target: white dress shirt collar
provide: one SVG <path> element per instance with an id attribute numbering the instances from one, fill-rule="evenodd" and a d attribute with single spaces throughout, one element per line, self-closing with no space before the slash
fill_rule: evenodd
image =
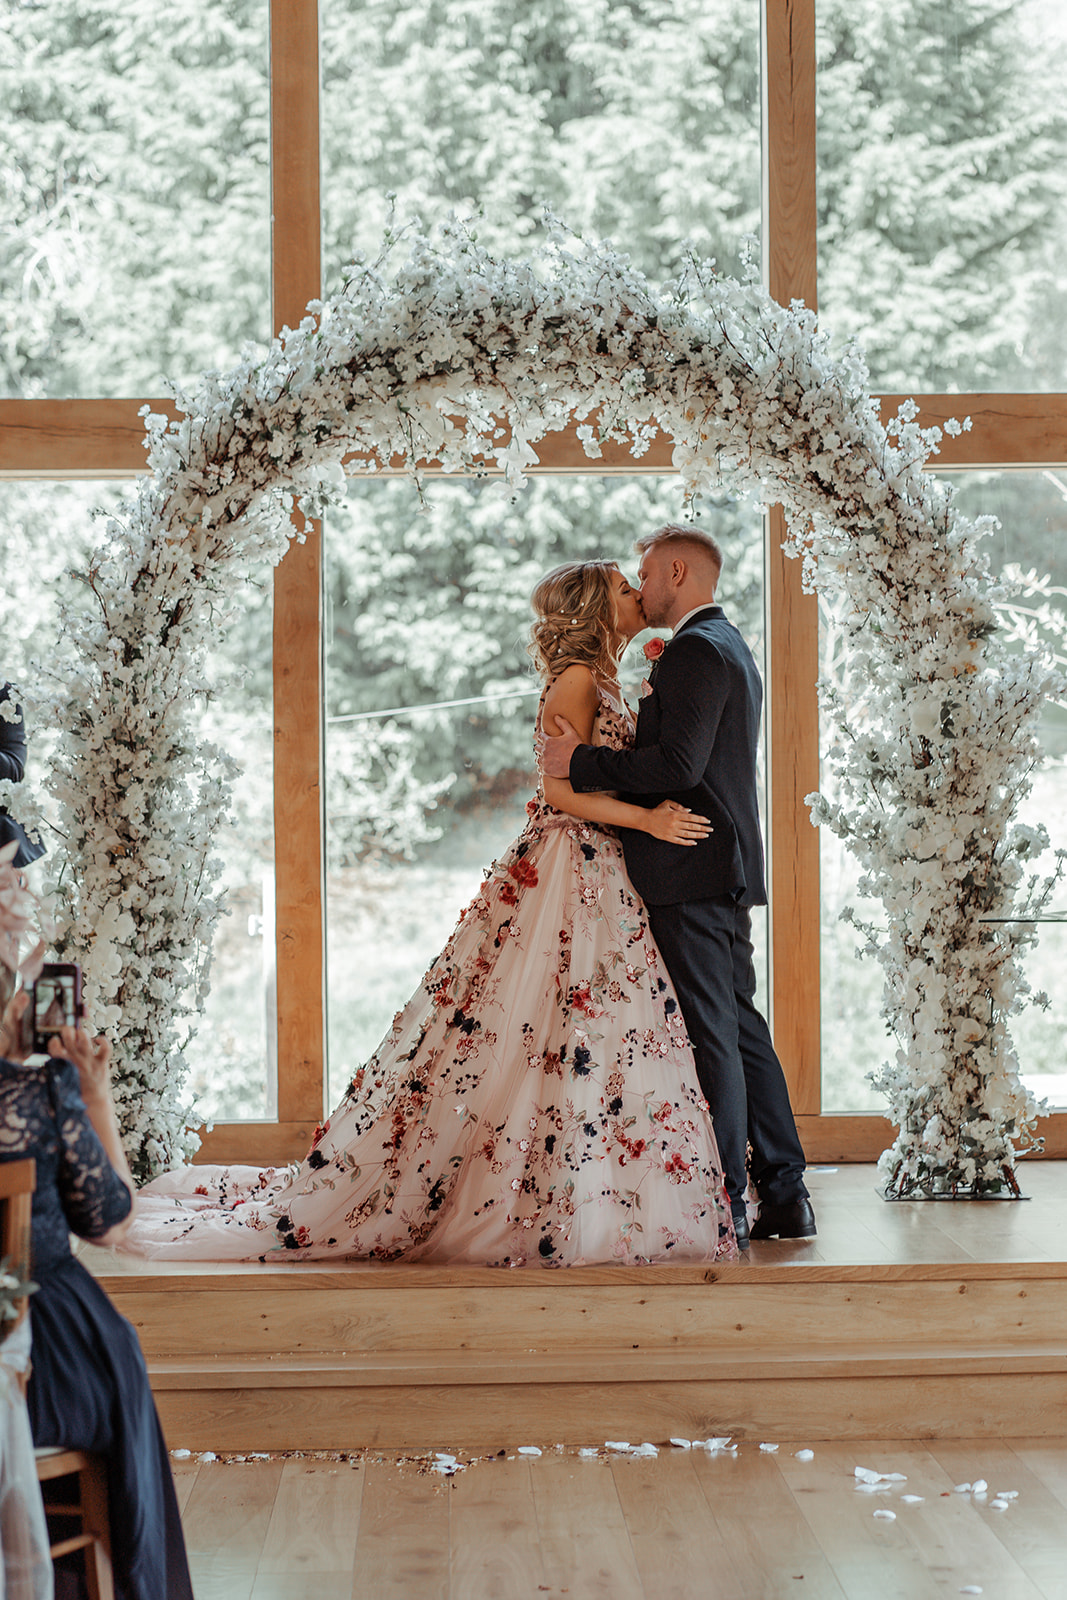
<path id="1" fill-rule="evenodd" d="M 674 626 L 672 632 L 672 636 L 676 635 L 683 626 L 687 622 L 701 611 L 717 607 L 718 601 L 704 602 L 698 606 L 693 608 L 680 619 Z"/>

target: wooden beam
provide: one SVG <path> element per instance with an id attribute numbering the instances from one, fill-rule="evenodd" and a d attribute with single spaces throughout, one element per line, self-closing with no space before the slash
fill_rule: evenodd
<path id="1" fill-rule="evenodd" d="M 323 846 L 321 529 L 317 524 L 302 545 L 294 543 L 276 571 L 274 606 L 274 745 L 278 1054 L 278 1109 L 280 1122 L 301 1123 L 321 1117 L 324 1107 L 325 1057 L 324 850 Z M 319 177 L 318 13 L 316 0 L 275 0 L 271 5 L 272 320 L 275 330 L 299 324 L 308 302 L 321 293 Z"/>
<path id="2" fill-rule="evenodd" d="M 144 424 L 137 411 L 146 403 L 154 413 L 178 414 L 170 399 L 133 397 L 66 400 L 0 399 L 0 478 L 116 478 L 145 471 Z M 1034 471 L 1046 467 L 1067 467 L 1067 394 L 959 394 L 915 396 L 921 426 L 941 425 L 950 418 L 972 418 L 972 429 L 955 438 L 946 435 L 929 465 L 939 471 L 1007 468 Z M 605 442 L 601 460 L 588 458 L 573 427 L 547 435 L 536 447 L 539 460 L 530 473 L 601 475 L 616 473 L 673 475 L 673 439 L 662 434 L 653 440 L 646 454 L 635 461 L 624 444 Z M 884 420 L 895 414 L 905 395 L 878 396 Z M 404 470 L 399 460 L 388 469 L 391 474 Z M 425 464 L 429 475 L 440 471 L 433 462 Z"/>
<path id="3" fill-rule="evenodd" d="M 784 557 L 785 518 L 781 507 L 772 507 L 766 519 L 766 556 L 770 937 L 770 1019 L 796 1113 L 818 1113 L 821 1104 L 819 844 L 803 798 L 818 787 L 818 611 L 815 597 L 803 593 L 800 563 Z M 763 0 L 764 263 L 769 292 L 782 303 L 799 298 L 814 309 L 817 303 L 815 157 L 815 0 Z"/>
<path id="4" fill-rule="evenodd" d="M 72 478 L 101 479 L 131 476 L 146 470 L 144 420 L 137 415 L 142 405 L 174 415 L 171 401 L 140 398 L 96 398 L 72 400 L 0 400 L 0 478 Z"/>
<path id="5" fill-rule="evenodd" d="M 882 1152 L 891 1145 L 896 1135 L 896 1126 L 885 1117 L 869 1114 L 812 1115 L 797 1115 L 798 1130 L 809 1163 L 865 1163 L 877 1161 Z M 1048 1159 L 1067 1159 L 1067 1112 L 1055 1112 L 1038 1123 L 1038 1134 L 1044 1141 L 1043 1156 Z M 1025 1166 L 1020 1181 L 1025 1193 Z"/>
<path id="6" fill-rule="evenodd" d="M 219 1122 L 201 1134 L 201 1146 L 192 1160 L 197 1164 L 220 1164 L 235 1163 L 253 1166 L 284 1165 L 301 1160 L 308 1151 L 315 1133 L 317 1118 L 308 1121 L 246 1122 Z"/>
<path id="7" fill-rule="evenodd" d="M 917 420 L 923 427 L 942 426 L 948 420 L 971 418 L 971 429 L 955 437 L 945 434 L 936 455 L 928 458 L 931 469 L 956 471 L 1004 468 L 1027 470 L 1067 466 L 1067 394 L 984 394 L 926 395 L 915 398 L 920 408 Z M 899 394 L 878 397 L 883 421 L 890 419 L 907 397 Z"/>

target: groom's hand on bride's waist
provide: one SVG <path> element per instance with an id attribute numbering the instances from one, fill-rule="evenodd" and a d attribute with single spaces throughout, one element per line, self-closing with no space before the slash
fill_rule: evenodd
<path id="1" fill-rule="evenodd" d="M 538 766 L 544 776 L 566 780 L 569 776 L 570 762 L 574 751 L 582 742 L 571 724 L 561 715 L 556 715 L 555 722 L 563 731 L 560 736 L 552 736 L 541 732 L 537 744 Z"/>

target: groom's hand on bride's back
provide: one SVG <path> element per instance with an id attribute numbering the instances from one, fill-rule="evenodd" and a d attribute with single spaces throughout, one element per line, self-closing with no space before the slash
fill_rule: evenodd
<path id="1" fill-rule="evenodd" d="M 570 763 L 574 750 L 583 742 L 565 717 L 557 714 L 553 720 L 561 732 L 557 737 L 542 733 L 538 741 L 538 766 L 542 774 L 547 777 L 561 779 L 569 778 Z"/>

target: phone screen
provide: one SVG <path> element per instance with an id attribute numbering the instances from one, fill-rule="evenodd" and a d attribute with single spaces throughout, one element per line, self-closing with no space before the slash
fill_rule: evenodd
<path id="1" fill-rule="evenodd" d="M 76 1025 L 80 1014 L 79 973 L 76 965 L 56 965 L 44 967 L 34 987 L 32 1009 L 33 1049 L 39 1052 L 47 1051 L 48 1040 L 57 1034 L 61 1027 Z"/>

